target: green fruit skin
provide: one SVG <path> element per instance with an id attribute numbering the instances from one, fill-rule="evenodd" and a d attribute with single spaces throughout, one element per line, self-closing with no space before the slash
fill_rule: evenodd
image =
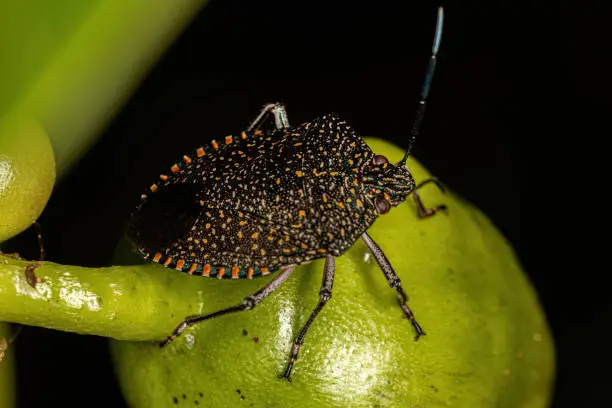
<path id="1" fill-rule="evenodd" d="M 323 266 L 322 260 L 298 268 L 283 286 L 254 310 L 217 318 L 188 330 L 172 344 L 162 349 L 152 342 L 113 341 L 112 350 L 123 392 L 132 407 L 160 407 L 191 406 L 208 407 L 386 407 L 547 408 L 554 376 L 554 346 L 542 309 L 509 244 L 482 213 L 452 193 L 442 194 L 433 185 L 420 192 L 426 205 L 448 204 L 450 214 L 419 221 L 411 199 L 378 219 L 368 232 L 385 252 L 397 272 L 410 299 L 410 305 L 427 334 L 415 343 L 413 330 L 398 306 L 396 294 L 387 284 L 376 263 L 363 259 L 368 250 L 360 240 L 337 261 L 333 297 L 310 328 L 294 370 L 292 383 L 277 378 L 285 366 L 293 340 L 317 302 Z M 223 281 L 201 278 L 196 295 L 181 298 L 195 311 L 207 313 L 236 304 L 269 281 L 270 277 L 246 281 Z M 366 139 L 375 152 L 397 161 L 404 152 L 378 139 Z M 151 318 L 170 321 L 174 328 L 185 315 L 171 308 Z M 408 162 L 417 182 L 431 176 L 413 158 Z M 165 295 L 170 303 L 182 295 L 169 289 Z M 167 269 L 168 276 L 181 274 Z"/>
<path id="2" fill-rule="evenodd" d="M 16 111 L 12 111 L 0 117 L 0 243 L 20 233 L 31 226 L 34 221 L 39 217 L 49 198 L 55 181 L 55 164 L 53 150 L 49 140 L 44 130 L 33 116 Z"/>

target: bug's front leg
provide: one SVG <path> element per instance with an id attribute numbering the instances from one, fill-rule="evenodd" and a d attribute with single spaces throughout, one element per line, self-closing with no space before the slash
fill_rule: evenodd
<path id="1" fill-rule="evenodd" d="M 425 185 L 433 182 L 442 192 L 446 192 L 441 182 L 437 178 L 433 177 L 428 179 L 427 179 L 418 184 L 412 192 L 413 197 L 417 207 L 417 214 L 421 219 L 426 218 L 432 216 L 441 211 L 448 211 L 447 207 L 444 203 L 435 207 L 427 208 L 423 203 L 417 190 Z"/>
<path id="2" fill-rule="evenodd" d="M 275 127 L 277 130 L 286 129 L 290 127 L 285 107 L 281 103 L 277 103 L 269 104 L 265 105 L 260 113 L 250 125 L 247 129 L 247 131 L 254 131 L 259 129 L 266 123 L 270 116 L 270 114 L 274 117 L 275 123 Z"/>
<path id="3" fill-rule="evenodd" d="M 173 332 L 166 340 L 160 343 L 161 348 L 171 343 L 189 327 L 197 323 L 230 313 L 243 311 L 252 309 L 270 295 L 284 283 L 293 271 L 295 267 L 291 266 L 282 269 L 280 273 L 264 287 L 257 292 L 245 298 L 240 304 L 205 315 L 198 315 L 189 317 L 179 324 L 177 328 Z"/>
<path id="4" fill-rule="evenodd" d="M 417 321 L 413 313 L 407 304 L 408 298 L 401 285 L 401 281 L 400 280 L 386 256 L 382 250 L 368 234 L 364 232 L 362 238 L 381 269 L 391 287 L 397 291 L 400 297 L 399 304 L 402 310 L 411 323 L 416 333 L 415 341 L 425 333 Z"/>
<path id="5" fill-rule="evenodd" d="M 335 268 L 335 258 L 331 255 L 327 255 L 324 270 L 323 278 L 319 294 L 320 299 L 317 305 L 313 311 L 294 342 L 291 353 L 289 362 L 285 371 L 279 378 L 284 378 L 291 382 L 291 372 L 300 350 L 301 346 L 304 342 L 306 335 L 311 324 L 332 296 L 333 283 Z"/>

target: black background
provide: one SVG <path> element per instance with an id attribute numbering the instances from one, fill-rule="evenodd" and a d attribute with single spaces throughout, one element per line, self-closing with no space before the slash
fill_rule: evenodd
<path id="1" fill-rule="evenodd" d="M 167 52 L 92 149 L 58 185 L 41 219 L 48 261 L 98 267 L 109 263 L 127 217 L 143 187 L 178 157 L 215 138 L 240 131 L 266 102 L 285 102 L 293 125 L 333 111 L 350 121 L 361 134 L 378 136 L 405 147 L 430 51 L 438 1 L 321 2 L 241 1 L 211 1 Z M 445 5 L 446 17 L 442 46 L 425 117 L 414 155 L 445 183 L 482 209 L 511 241 L 539 293 L 555 337 L 559 368 L 553 407 L 599 406 L 604 397 L 610 354 L 606 352 L 602 326 L 612 308 L 602 286 L 592 283 L 598 268 L 587 256 L 578 264 L 572 261 L 582 237 L 570 233 L 570 227 L 598 210 L 579 194 L 576 157 L 581 155 L 594 126 L 588 118 L 609 110 L 599 91 L 606 83 L 594 81 L 603 72 L 601 51 L 595 45 L 598 24 L 586 22 L 598 12 L 559 2 L 559 7 L 539 10 L 525 3 L 461 1 Z M 104 339 L 26 327 L 17 341 L 20 407 L 36 407 L 56 403 L 66 406 L 124 406 L 114 378 Z M 26 256 L 36 257 L 35 235 L 29 230 L 9 243 Z"/>

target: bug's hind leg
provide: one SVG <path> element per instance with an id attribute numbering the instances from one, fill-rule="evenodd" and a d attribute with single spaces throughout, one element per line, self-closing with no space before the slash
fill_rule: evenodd
<path id="1" fill-rule="evenodd" d="M 290 127 L 285 107 L 281 103 L 277 103 L 269 104 L 265 105 L 260 113 L 250 125 L 247 129 L 247 131 L 255 131 L 261 128 L 268 120 L 273 115 L 275 123 L 275 128 L 278 130 L 285 129 Z"/>
<path id="2" fill-rule="evenodd" d="M 180 323 L 170 336 L 164 341 L 160 343 L 160 347 L 163 347 L 169 344 L 174 340 L 189 327 L 197 323 L 230 313 L 243 311 L 252 309 L 260 303 L 282 285 L 294 270 L 294 266 L 283 268 L 280 273 L 264 287 L 258 291 L 247 297 L 240 304 L 205 315 L 199 315 L 187 317 L 184 321 Z"/>
<path id="3" fill-rule="evenodd" d="M 333 284 L 335 268 L 335 259 L 332 255 L 328 255 L 325 263 L 322 283 L 319 294 L 320 300 L 303 327 L 294 342 L 291 353 L 289 362 L 285 371 L 279 378 L 285 378 L 291 382 L 291 372 L 296 359 L 297 359 L 301 345 L 303 344 L 307 333 L 310 326 L 325 305 L 330 299 L 332 295 Z"/>
<path id="4" fill-rule="evenodd" d="M 417 190 L 425 185 L 433 182 L 442 192 L 446 192 L 441 182 L 437 178 L 433 177 L 423 181 L 416 186 L 412 193 L 415 202 L 417 207 L 417 214 L 421 219 L 426 218 L 432 216 L 441 211 L 448 211 L 447 207 L 444 203 L 435 207 L 427 208 L 423 203 Z"/>
<path id="5" fill-rule="evenodd" d="M 400 297 L 399 304 L 402 310 L 411 323 L 416 333 L 415 341 L 425 333 L 415 318 L 414 314 L 407 304 L 408 298 L 402 287 L 400 280 L 386 256 L 382 250 L 368 234 L 364 232 L 362 238 L 381 269 L 391 287 L 397 291 Z"/>

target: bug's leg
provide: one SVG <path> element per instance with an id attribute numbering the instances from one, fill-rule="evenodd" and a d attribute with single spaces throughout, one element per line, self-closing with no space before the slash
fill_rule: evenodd
<path id="1" fill-rule="evenodd" d="M 441 191 L 441 192 L 445 193 L 446 191 L 443 184 L 442 183 L 437 177 L 431 177 L 425 180 L 424 180 L 417 185 L 415 189 L 417 190 L 430 183 L 434 183 Z"/>
<path id="2" fill-rule="evenodd" d="M 36 233 L 39 246 L 40 250 L 39 260 L 27 266 L 25 270 L 25 274 L 26 280 L 31 287 L 35 288 L 38 283 L 42 282 L 41 278 L 37 277 L 35 273 L 35 270 L 40 267 L 43 260 L 45 254 L 40 226 L 38 222 L 34 222 L 33 225 Z"/>
<path id="3" fill-rule="evenodd" d="M 386 278 L 390 286 L 398 292 L 400 298 L 399 300 L 399 304 L 404 313 L 410 321 L 416 333 L 416 340 L 425 333 L 416 320 L 413 313 L 407 304 L 408 298 L 401 285 L 401 281 L 400 280 L 386 256 L 382 250 L 365 231 L 361 237 L 378 264 Z"/>
<path id="4" fill-rule="evenodd" d="M 426 208 L 421 199 L 419 194 L 417 190 L 429 183 L 434 183 L 442 192 L 446 192 L 441 182 L 437 178 L 433 177 L 423 181 L 416 186 L 412 193 L 415 202 L 417 207 L 417 214 L 421 219 L 426 218 L 432 216 L 441 211 L 447 211 L 447 206 L 443 204 L 430 208 Z"/>
<path id="5" fill-rule="evenodd" d="M 275 126 L 277 130 L 289 128 L 290 127 L 285 107 L 281 103 L 277 103 L 265 105 L 260 113 L 250 125 L 247 129 L 247 131 L 254 131 L 259 129 L 262 125 L 266 123 L 271 114 L 274 118 L 275 122 Z"/>
<path id="6" fill-rule="evenodd" d="M 301 345 L 303 344 L 309 327 L 328 301 L 329 301 L 332 295 L 333 284 L 335 268 L 335 258 L 331 255 L 327 255 L 324 270 L 323 278 L 319 294 L 320 299 L 317 305 L 313 311 L 294 342 L 291 353 L 289 362 L 284 373 L 279 378 L 285 378 L 291 382 L 291 372 L 296 359 L 297 359 Z"/>
<path id="7" fill-rule="evenodd" d="M 272 112 L 274 116 L 275 120 L 275 125 L 277 130 L 286 129 L 290 127 L 286 110 L 284 106 L 279 103 L 278 102 Z"/>
<path id="8" fill-rule="evenodd" d="M 220 310 L 219 311 L 204 315 L 199 315 L 187 317 L 173 332 L 166 340 L 160 343 L 160 347 L 166 346 L 179 336 L 185 329 L 197 323 L 230 313 L 243 311 L 252 309 L 260 303 L 282 285 L 294 270 L 294 266 L 283 268 L 280 273 L 264 287 L 251 295 L 246 297 L 243 302 L 235 306 Z"/>

